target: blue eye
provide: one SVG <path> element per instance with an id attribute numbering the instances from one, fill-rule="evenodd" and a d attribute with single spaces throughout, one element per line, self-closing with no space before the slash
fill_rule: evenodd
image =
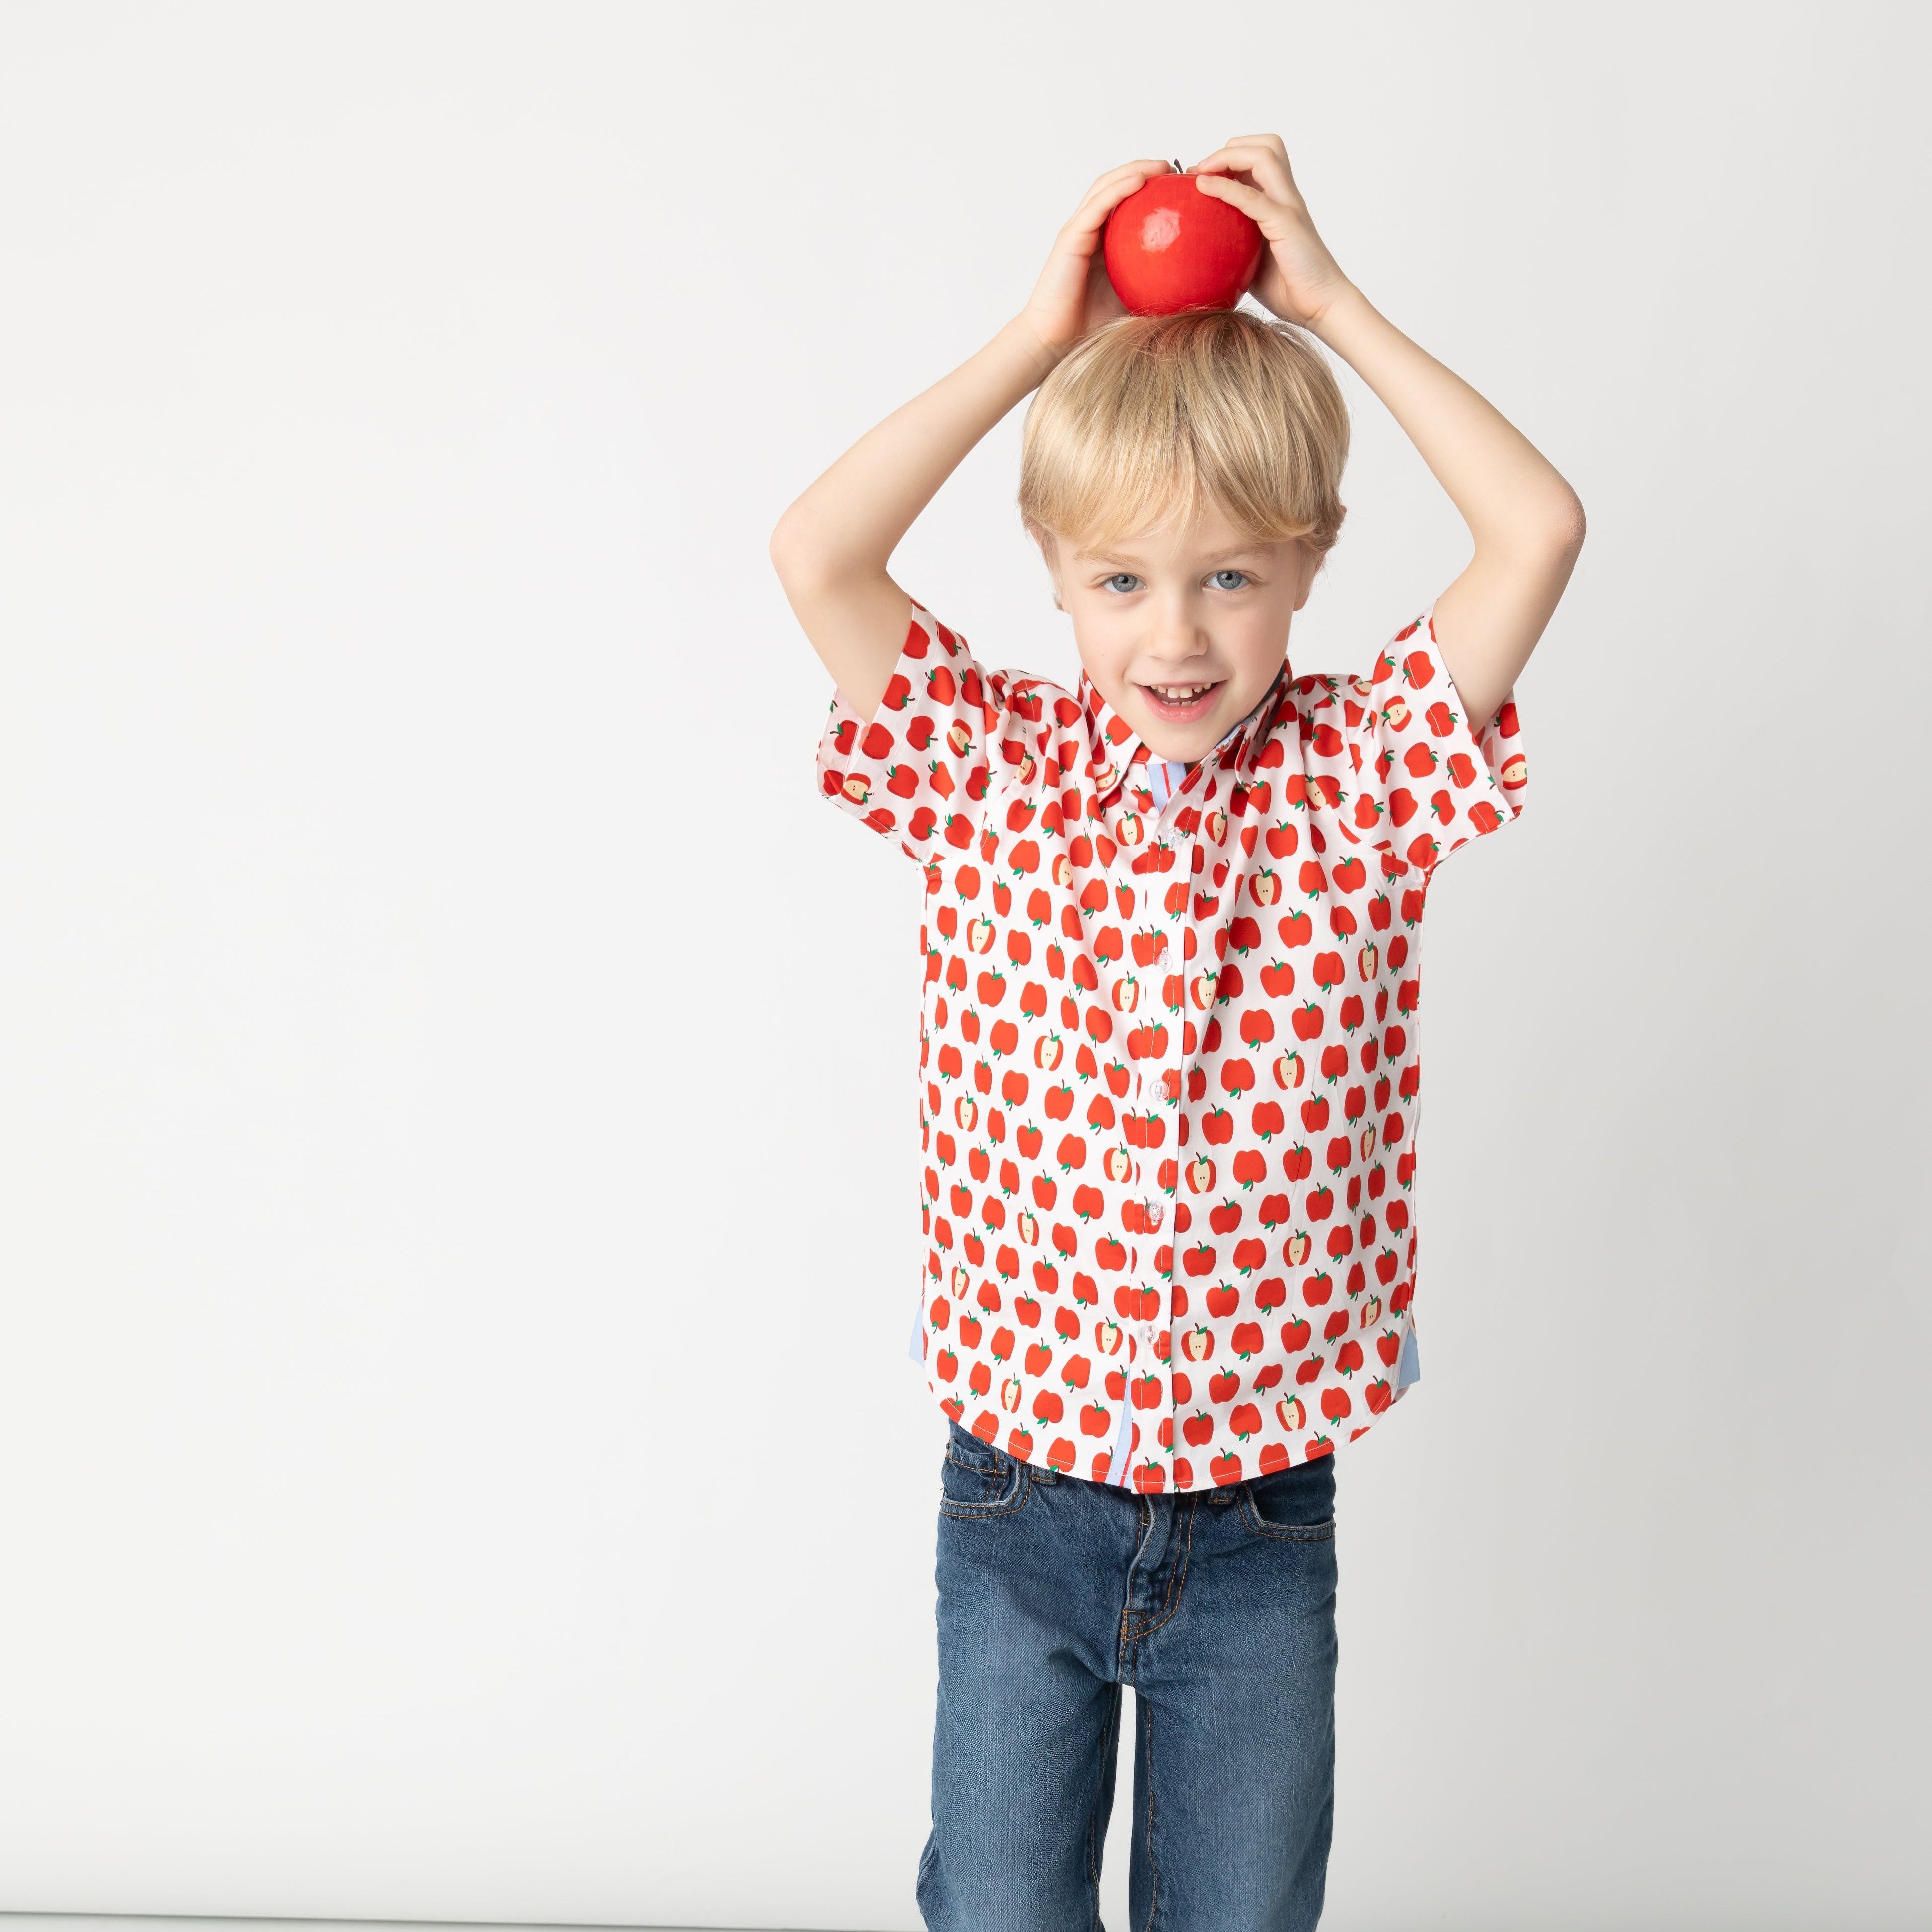
<path id="1" fill-rule="evenodd" d="M 1130 573 L 1118 573 L 1104 580 L 1106 586 L 1110 589 L 1123 583 L 1131 585 L 1138 580 Z"/>
<path id="2" fill-rule="evenodd" d="M 1218 587 L 1230 590 L 1243 587 L 1247 581 L 1245 573 L 1230 568 L 1216 572 L 1213 580 L 1216 582 Z M 1234 585 L 1219 585 L 1219 579 L 1230 577 L 1241 580 Z"/>

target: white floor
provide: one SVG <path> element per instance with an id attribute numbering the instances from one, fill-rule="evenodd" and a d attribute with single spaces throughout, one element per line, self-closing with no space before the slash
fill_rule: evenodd
<path id="1" fill-rule="evenodd" d="M 617 1932 L 610 1927 L 530 1926 L 509 1922 L 356 1920 L 294 1918 L 194 1917 L 188 1916 L 31 1913 L 0 1910 L 0 1932 Z M 1135 1714 L 1133 1692 L 1124 1694 L 1113 1814 L 1107 1838 L 1100 1891 L 1100 1916 L 1103 1926 L 1127 1925 L 1126 1894 Z M 640 1927 L 622 1928 L 622 1932 L 728 1932 L 728 1928 Z"/>
<path id="2" fill-rule="evenodd" d="M 475 1923 L 416 1921 L 340 1920 L 296 1918 L 200 1918 L 175 1916 L 112 1916 L 83 1914 L 46 1914 L 0 1912 L 0 1932 L 485 1932 Z M 573 1928 L 490 1926 L 486 1932 L 573 1932 Z M 723 1932 L 723 1928 L 640 1928 L 634 1932 Z M 574 1928 L 574 1932 L 611 1932 L 611 1928 Z"/>

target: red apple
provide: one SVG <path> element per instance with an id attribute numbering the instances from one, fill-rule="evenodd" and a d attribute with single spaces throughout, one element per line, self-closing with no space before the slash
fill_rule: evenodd
<path id="1" fill-rule="evenodd" d="M 1192 309 L 1233 309 L 1248 290 L 1258 270 L 1266 244 L 1258 225 L 1228 202 L 1201 192 L 1197 176 L 1176 172 L 1154 177 L 1114 208 L 1105 226 L 1103 246 L 1107 275 L 1124 307 L 1136 315 L 1166 315 Z"/>

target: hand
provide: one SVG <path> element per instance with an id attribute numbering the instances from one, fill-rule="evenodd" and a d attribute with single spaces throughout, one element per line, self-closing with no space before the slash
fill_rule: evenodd
<path id="1" fill-rule="evenodd" d="M 1154 176 L 1174 172 L 1172 164 L 1164 160 L 1138 160 L 1116 168 L 1096 181 L 1076 212 L 1058 233 L 1051 255 L 1019 319 L 1048 362 L 1057 362 L 1084 334 L 1129 312 L 1114 290 L 1106 272 L 1100 241 L 1107 218 L 1117 205 Z"/>
<path id="2" fill-rule="evenodd" d="M 1223 200 L 1258 224 L 1269 247 L 1251 293 L 1279 319 L 1301 326 L 1316 328 L 1334 300 L 1352 286 L 1320 238 L 1293 177 L 1283 142 L 1277 134 L 1238 136 L 1187 171 L 1200 176 L 1200 191 Z"/>

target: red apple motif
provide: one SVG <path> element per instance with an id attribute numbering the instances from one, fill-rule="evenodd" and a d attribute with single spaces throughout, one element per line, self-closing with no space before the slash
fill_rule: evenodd
<path id="1" fill-rule="evenodd" d="M 1267 245 L 1258 227 L 1250 218 L 1220 198 L 1202 193 L 1197 176 L 1178 172 L 1154 177 L 1112 210 L 1104 231 L 1103 248 L 1108 276 L 1125 308 L 1136 315 L 1166 315 L 1187 310 L 1232 309 L 1252 285 Z"/>

